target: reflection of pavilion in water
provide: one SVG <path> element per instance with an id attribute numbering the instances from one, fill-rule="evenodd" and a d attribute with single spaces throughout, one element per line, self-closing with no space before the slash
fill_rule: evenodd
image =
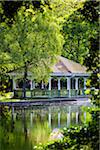
<path id="1" fill-rule="evenodd" d="M 67 106 L 67 110 L 66 107 L 59 108 L 55 107 L 48 107 L 48 109 L 38 109 L 24 110 L 26 109 L 20 110 L 21 115 L 20 113 L 20 115 L 24 121 L 25 124 L 26 120 L 30 125 L 32 127 L 39 122 L 40 124 L 44 124 L 42 123 L 47 122 L 49 127 L 53 129 L 53 128 L 57 128 L 68 127 L 71 125 L 75 125 L 82 124 L 82 117 L 85 122 L 86 120 L 86 112 L 82 112 L 79 108 L 80 107 L 72 106 Z M 16 110 L 14 113 L 14 108 L 13 106 L 12 113 L 12 117 L 16 122 L 16 117 L 17 119 L 19 115 L 19 111 L 17 112 Z"/>

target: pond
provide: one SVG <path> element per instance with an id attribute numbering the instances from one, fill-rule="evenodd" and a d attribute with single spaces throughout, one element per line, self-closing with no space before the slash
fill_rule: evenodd
<path id="1" fill-rule="evenodd" d="M 0 150 L 32 150 L 34 146 L 40 143 L 44 143 L 45 144 L 50 138 L 50 133 L 54 130 L 52 129 L 59 128 L 68 127 L 72 125 L 79 125 L 86 121 L 87 115 L 87 113 L 83 111 L 82 112 L 81 106 L 76 103 L 70 102 L 72 103 L 68 103 L 64 102 L 66 103 L 59 103 L 51 104 L 44 106 L 37 106 L 27 107 L 23 109 L 15 108 L 14 108 L 12 112 L 10 109 L 9 113 L 5 112 L 6 113 L 8 114 L 8 118 L 4 118 L 6 119 L 0 121 Z"/>

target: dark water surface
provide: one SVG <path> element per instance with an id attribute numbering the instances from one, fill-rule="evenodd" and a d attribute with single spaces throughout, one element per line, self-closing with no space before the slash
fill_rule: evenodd
<path id="1" fill-rule="evenodd" d="M 32 150 L 34 146 L 35 145 L 41 143 L 45 143 L 49 140 L 50 134 L 51 133 L 53 129 L 58 128 L 68 127 L 71 125 L 79 125 L 86 121 L 87 115 L 87 113 L 81 110 L 81 105 L 88 105 L 88 103 L 57 103 L 53 104 L 45 106 L 34 106 L 22 109 L 16 108 L 13 109 L 8 112 L 4 112 L 8 114 L 6 116 L 4 119 L 0 120 L 0 150 Z"/>

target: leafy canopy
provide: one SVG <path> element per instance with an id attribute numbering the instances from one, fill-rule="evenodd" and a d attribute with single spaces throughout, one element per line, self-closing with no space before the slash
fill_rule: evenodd
<path id="1" fill-rule="evenodd" d="M 73 12 L 75 13 L 73 14 L 67 19 L 66 20 L 64 24 L 63 25 L 63 33 L 65 41 L 64 46 L 63 52 L 62 54 L 66 57 L 70 59 L 80 63 L 83 64 L 84 58 L 85 57 L 86 57 L 89 51 L 90 46 L 90 42 L 89 40 L 91 36 L 93 37 L 94 35 L 94 38 L 97 33 L 96 29 L 98 25 L 96 24 L 98 23 L 95 23 L 93 24 L 86 21 L 80 11 L 75 11 L 77 12 Z"/>
<path id="2" fill-rule="evenodd" d="M 27 9 L 23 6 L 18 12 L 17 17 L 16 15 L 15 20 L 11 27 L 8 26 L 6 30 L 6 34 L 4 36 L 4 45 L 3 52 L 7 46 L 6 53 L 7 55 L 8 53 L 9 60 L 8 58 L 10 65 L 11 63 L 13 64 L 17 67 L 22 67 L 26 69 L 25 67 L 27 67 L 27 71 L 31 71 L 34 75 L 34 78 L 42 79 L 42 78 L 46 77 L 47 73 L 49 70 L 49 68 L 54 61 L 56 56 L 60 54 L 62 48 L 63 42 L 63 38 L 60 32 L 59 24 L 58 24 L 53 16 L 53 14 L 50 14 L 45 7 L 45 11 L 42 13 L 39 11 L 34 11 L 31 5 L 29 9 Z"/>

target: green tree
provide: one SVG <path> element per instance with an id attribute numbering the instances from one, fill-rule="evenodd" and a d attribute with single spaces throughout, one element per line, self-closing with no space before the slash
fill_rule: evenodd
<path id="1" fill-rule="evenodd" d="M 86 0 L 81 1 L 73 0 L 48 0 L 48 3 L 49 7 L 55 15 L 60 21 L 64 21 L 65 18 L 68 18 L 72 13 L 73 15 L 73 12 L 82 7 L 83 7 L 84 1 Z M 45 3 L 45 0 L 44 1 Z"/>
<path id="2" fill-rule="evenodd" d="M 13 23 L 14 15 L 16 15 L 18 10 L 21 8 L 19 7 L 26 6 L 24 7 L 29 8 L 29 7 L 31 3 L 34 7 L 34 10 L 39 9 L 41 9 L 42 1 L 41 0 L 37 0 L 33 1 L 32 0 L 26 1 L 22 0 L 22 1 L 17 0 L 15 1 L 0 1 L 1 8 L 3 9 L 3 13 L 4 14 L 0 13 L 1 17 L 0 18 L 0 22 L 4 22 L 7 18 L 8 22 L 8 24 L 11 25 Z"/>
<path id="3" fill-rule="evenodd" d="M 90 94 L 92 94 L 92 98 L 91 99 L 93 103 L 99 106 L 100 104 L 100 99 L 99 86 L 100 76 L 99 69 L 100 67 L 99 62 L 100 58 L 99 53 L 99 1 L 97 0 L 93 0 L 95 1 L 86 1 L 86 3 L 84 5 L 83 9 L 81 9 L 81 12 L 84 17 L 85 20 L 92 24 L 96 24 L 97 25 L 96 32 L 95 36 L 94 36 L 91 34 L 89 41 L 90 41 L 89 52 L 87 56 L 86 56 L 84 60 L 84 64 L 87 66 L 88 70 L 92 72 L 92 73 L 90 77 L 90 81 L 88 85 L 91 89 Z"/>
<path id="4" fill-rule="evenodd" d="M 63 55 L 70 59 L 71 59 L 82 64 L 83 64 L 84 57 L 87 56 L 88 52 L 89 52 L 89 48 L 90 42 L 89 40 L 91 35 L 94 36 L 96 35 L 96 30 L 97 26 L 96 22 L 95 24 L 92 24 L 88 22 L 85 19 L 84 21 L 84 17 L 79 11 L 79 10 L 75 12 L 74 11 L 74 15 L 73 13 L 67 20 L 66 18 L 66 21 L 63 26 L 63 31 L 64 39 L 65 39 Z"/>
<path id="5" fill-rule="evenodd" d="M 91 1 L 87 0 L 84 4 L 83 8 L 81 8 L 74 12 L 74 14 L 70 15 L 69 18 L 67 18 L 63 26 L 63 33 L 65 41 L 64 45 L 64 49 L 62 54 L 66 57 L 82 64 L 86 65 L 87 69 L 92 72 L 92 74 L 89 81 L 87 86 L 91 88 L 92 89 L 90 93 L 93 95 L 92 98 L 92 102 L 98 105 L 100 97 L 99 96 L 99 66 L 99 30 L 99 20 L 98 22 L 99 14 L 99 4 L 98 0 Z"/>
<path id="6" fill-rule="evenodd" d="M 36 80 L 41 81 L 39 80 L 44 80 L 48 74 L 49 73 L 51 64 L 55 61 L 56 57 L 56 55 L 59 55 L 61 51 L 63 43 L 63 38 L 60 32 L 60 28 L 59 25 L 53 17 L 52 13 L 50 14 L 45 7 L 45 11 L 42 13 L 39 11 L 34 11 L 31 5 L 29 9 L 27 9 L 24 7 L 21 8 L 16 17 L 14 22 L 11 27 L 8 26 L 6 30 L 6 34 L 4 36 L 4 46 L 3 51 L 9 52 L 8 53 L 9 59 L 9 63 L 14 65 L 14 69 L 15 69 L 19 67 L 23 68 L 24 74 L 24 84 L 27 77 L 28 71 L 30 71 L 33 75 Z M 24 87 L 22 88 L 25 88 L 25 84 Z"/>

